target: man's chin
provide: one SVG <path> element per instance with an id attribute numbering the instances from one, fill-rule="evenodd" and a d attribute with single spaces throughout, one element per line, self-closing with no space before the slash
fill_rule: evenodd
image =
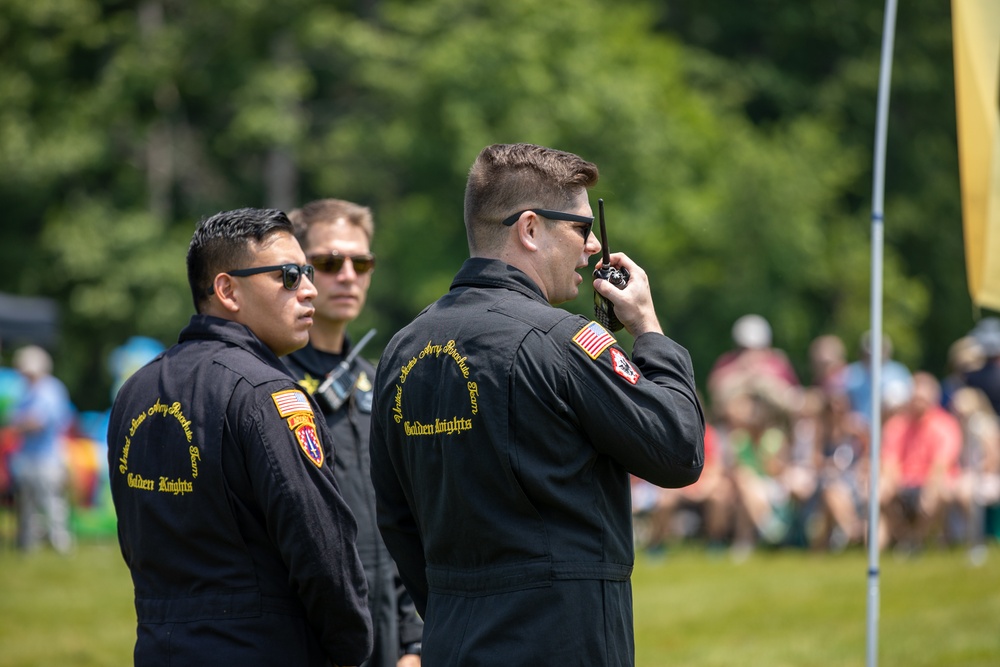
<path id="1" fill-rule="evenodd" d="M 566 294 L 555 296 L 549 299 L 550 305 L 559 305 L 573 300 L 579 295 L 579 290 L 575 287 Z"/>
<path id="2" fill-rule="evenodd" d="M 350 322 L 357 318 L 360 313 L 360 309 L 353 307 L 346 307 L 344 308 L 330 309 L 321 314 L 318 312 L 314 318 L 316 325 L 326 324 L 327 325 L 334 325 L 345 324 Z"/>
<path id="3" fill-rule="evenodd" d="M 281 341 L 276 341 L 272 344 L 266 345 L 274 352 L 276 356 L 282 357 L 305 347 L 309 340 L 308 330 L 301 333 L 303 334 Z"/>

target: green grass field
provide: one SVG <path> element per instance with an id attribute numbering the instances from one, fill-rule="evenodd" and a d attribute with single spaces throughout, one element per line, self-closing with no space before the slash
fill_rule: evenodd
<path id="1" fill-rule="evenodd" d="M 759 552 L 739 565 L 723 554 L 711 554 L 692 546 L 670 553 L 664 558 L 639 557 L 634 577 L 637 666 L 646 667 L 681 665 L 689 667 L 731 666 L 806 667 L 865 666 L 866 658 L 867 554 L 859 549 L 838 555 L 817 555 L 799 551 Z M 130 580 L 114 541 L 90 541 L 80 544 L 71 556 L 61 557 L 45 550 L 27 557 L 12 550 L 8 543 L 0 547 L 0 667 L 130 665 L 135 623 Z M 971 567 L 962 551 L 932 551 L 903 561 L 889 554 L 881 559 L 879 638 L 879 664 L 887 666 L 1000 666 L 1000 546 L 993 545 L 985 566 Z"/>
<path id="2" fill-rule="evenodd" d="M 687 550 L 658 562 L 640 555 L 633 578 L 637 665 L 648 667 L 679 665 L 706 667 L 722 666 L 815 667 L 862 666 L 866 664 L 868 577 L 868 553 L 860 549 L 837 555 L 808 553 L 794 550 L 755 553 L 748 561 L 738 565 L 724 555 L 710 556 L 699 550 Z M 905 561 L 888 554 L 880 558 L 878 640 L 879 665 L 917 667 L 1000 665 L 1000 549 L 993 545 L 986 563 L 980 567 L 969 566 L 964 551 L 931 551 Z"/>

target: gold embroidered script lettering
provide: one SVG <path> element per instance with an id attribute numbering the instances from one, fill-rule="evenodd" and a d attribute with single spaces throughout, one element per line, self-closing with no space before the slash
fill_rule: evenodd
<path id="1" fill-rule="evenodd" d="M 427 359 L 445 357 L 453 361 L 464 379 L 469 380 L 471 373 L 468 363 L 468 358 L 460 352 L 457 342 L 453 339 L 444 344 L 436 344 L 431 340 L 413 357 L 401 367 L 393 398 L 392 419 L 398 424 L 402 424 L 406 436 L 424 436 L 441 434 L 450 435 L 458 434 L 473 429 L 473 423 L 471 418 L 455 416 L 445 419 L 435 418 L 433 423 L 405 420 L 403 402 L 403 387 L 409 375 L 419 362 Z M 476 381 L 467 381 L 467 388 L 472 416 L 478 414 L 479 389 Z"/>
<path id="2" fill-rule="evenodd" d="M 130 421 L 128 434 L 124 438 L 122 453 L 118 460 L 120 474 L 127 475 L 126 480 L 128 487 L 136 489 L 150 491 L 155 490 L 178 495 L 193 492 L 193 481 L 168 478 L 160 475 L 158 489 L 152 479 L 148 479 L 139 474 L 128 472 L 130 451 L 133 437 L 149 417 L 156 415 L 174 418 L 182 429 L 186 442 L 191 443 L 194 438 L 190 420 L 185 416 L 181 404 L 177 402 L 167 405 L 158 398 L 154 404 L 141 412 Z M 194 445 L 189 445 L 187 450 L 189 458 L 192 479 L 196 479 L 201 458 L 200 449 Z"/>

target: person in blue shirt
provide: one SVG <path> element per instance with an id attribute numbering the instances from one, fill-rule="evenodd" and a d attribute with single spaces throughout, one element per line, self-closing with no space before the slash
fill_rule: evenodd
<path id="1" fill-rule="evenodd" d="M 870 332 L 865 332 L 860 341 L 861 359 L 846 366 L 844 380 L 844 388 L 850 402 L 851 410 L 863 417 L 866 423 L 870 424 L 872 416 L 872 376 Z M 883 334 L 881 378 L 880 384 L 883 406 L 896 407 L 907 401 L 912 392 L 913 383 L 911 371 L 902 363 L 892 359 L 892 342 L 888 336 Z"/>
<path id="2" fill-rule="evenodd" d="M 13 408 L 10 425 L 20 436 L 20 446 L 11 458 L 10 465 L 17 509 L 17 547 L 25 551 L 33 551 L 45 537 L 56 551 L 66 554 L 72 546 L 72 537 L 69 528 L 69 507 L 67 495 L 68 472 L 62 447 L 65 433 L 71 423 L 73 410 L 65 385 L 52 374 L 52 358 L 42 347 L 30 345 L 15 351 L 13 366 L 25 378 L 24 392 Z"/>

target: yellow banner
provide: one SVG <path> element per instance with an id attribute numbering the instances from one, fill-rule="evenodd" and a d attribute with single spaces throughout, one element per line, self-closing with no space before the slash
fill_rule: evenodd
<path id="1" fill-rule="evenodd" d="M 952 0 L 952 21 L 960 172 L 968 286 L 973 302 L 981 307 L 1000 311 L 1000 0 Z"/>

